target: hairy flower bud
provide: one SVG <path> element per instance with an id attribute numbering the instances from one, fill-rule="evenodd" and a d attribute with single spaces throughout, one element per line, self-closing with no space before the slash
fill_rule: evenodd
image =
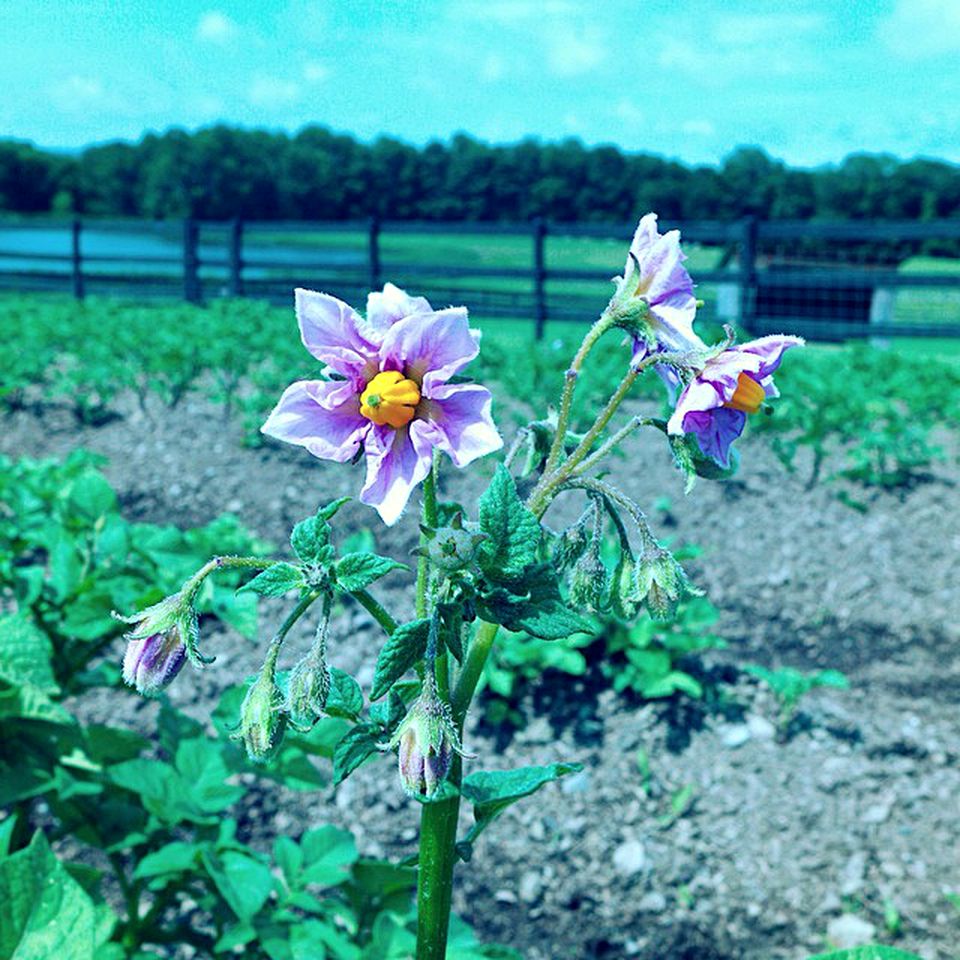
<path id="1" fill-rule="evenodd" d="M 636 615 L 640 602 L 637 597 L 636 570 L 636 564 L 633 556 L 629 549 L 623 548 L 612 578 L 610 583 L 609 598 L 610 607 L 614 615 L 624 620 L 632 620 Z"/>
<path id="2" fill-rule="evenodd" d="M 146 637 L 130 639 L 124 656 L 122 676 L 125 682 L 133 687 L 142 695 L 155 696 L 175 678 L 186 660 L 186 649 L 178 627 L 176 622 L 163 633 L 156 633 Z"/>
<path id="3" fill-rule="evenodd" d="M 670 552 L 658 546 L 650 546 L 644 552 L 636 569 L 637 601 L 644 600 L 653 619 L 668 620 L 675 615 L 678 603 L 686 595 L 702 595 L 702 591 L 692 585 L 689 581 L 683 569 Z"/>
<path id="4" fill-rule="evenodd" d="M 312 650 L 293 667 L 288 679 L 287 688 L 286 711 L 293 726 L 300 729 L 309 729 L 321 716 L 326 705 L 331 683 L 329 670 L 323 657 Z"/>
<path id="5" fill-rule="evenodd" d="M 283 699 L 276 682 L 272 665 L 265 665 L 257 679 L 250 685 L 240 709 L 240 724 L 237 736 L 243 741 L 249 759 L 255 762 L 264 762 L 272 756 L 281 742 L 287 719 L 282 711 Z"/>
<path id="6" fill-rule="evenodd" d="M 563 571 L 574 564 L 582 556 L 590 542 L 591 527 L 595 510 L 595 505 L 591 504 L 581 515 L 576 522 L 562 532 L 558 538 L 553 559 L 554 564 L 559 571 Z"/>
<path id="7" fill-rule="evenodd" d="M 178 592 L 132 616 L 127 617 L 114 613 L 116 619 L 135 626 L 125 634 L 128 644 L 123 663 L 123 679 L 143 695 L 155 696 L 176 677 L 189 653 L 189 646 L 196 639 L 196 615 L 190 605 Z"/>
<path id="8" fill-rule="evenodd" d="M 599 545 L 594 543 L 575 564 L 571 577 L 569 597 L 571 605 L 591 613 L 598 613 L 604 608 L 607 597 L 607 572 L 600 556 Z"/>
<path id="9" fill-rule="evenodd" d="M 449 774 L 455 753 L 463 754 L 456 728 L 448 705 L 438 698 L 431 684 L 427 684 L 396 731 L 390 745 L 398 748 L 400 780 L 404 790 L 408 795 L 427 801 L 434 797 Z"/>

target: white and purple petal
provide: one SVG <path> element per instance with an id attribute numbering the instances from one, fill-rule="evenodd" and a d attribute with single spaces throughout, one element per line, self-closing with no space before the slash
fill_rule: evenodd
<path id="1" fill-rule="evenodd" d="M 376 372 L 379 340 L 352 307 L 331 295 L 299 288 L 295 290 L 296 313 L 303 343 L 313 356 L 340 374 L 357 382 L 369 380 Z"/>
<path id="2" fill-rule="evenodd" d="M 761 360 L 756 373 L 758 381 L 766 379 L 774 373 L 781 363 L 783 354 L 788 349 L 795 346 L 803 346 L 805 341 L 801 337 L 782 335 L 768 335 L 743 344 L 735 348 L 741 352 L 757 356 Z"/>
<path id="3" fill-rule="evenodd" d="M 436 446 L 449 455 L 455 466 L 461 468 L 478 458 L 501 449 L 503 441 L 494 424 L 491 413 L 492 397 L 489 390 L 479 385 L 471 384 L 441 384 L 432 387 L 424 405 L 427 421 L 433 429 Z"/>
<path id="4" fill-rule="evenodd" d="M 302 446 L 316 457 L 346 463 L 355 456 L 372 427 L 372 423 L 360 414 L 359 395 L 355 386 L 351 382 L 297 381 L 287 388 L 261 429 L 263 433 L 276 439 Z"/>
<path id="5" fill-rule="evenodd" d="M 384 286 L 382 291 L 373 291 L 368 294 L 366 321 L 371 328 L 382 336 L 393 324 L 406 317 L 416 314 L 431 313 L 433 309 L 425 297 L 413 297 L 397 286 L 388 282 Z"/>
<path id="6" fill-rule="evenodd" d="M 444 383 L 464 368 L 479 352 L 478 336 L 469 328 L 466 308 L 457 307 L 426 314 L 417 314 L 398 321 L 387 331 L 380 349 L 380 370 L 400 370 L 405 376 L 421 383 L 428 395 L 432 386 Z"/>
<path id="7" fill-rule="evenodd" d="M 742 434 L 746 421 L 747 415 L 741 411 L 725 407 L 719 407 L 713 409 L 688 412 L 684 418 L 685 431 L 694 435 L 703 454 L 712 459 L 725 469 L 730 465 L 730 445 Z"/>
<path id="8" fill-rule="evenodd" d="M 409 426 L 396 430 L 384 427 L 374 427 L 368 435 L 365 447 L 367 472 L 366 479 L 359 498 L 362 502 L 376 508 L 385 524 L 392 525 L 399 519 L 415 487 L 425 479 L 432 466 L 433 446 L 430 426 L 425 421 L 415 420 Z"/>

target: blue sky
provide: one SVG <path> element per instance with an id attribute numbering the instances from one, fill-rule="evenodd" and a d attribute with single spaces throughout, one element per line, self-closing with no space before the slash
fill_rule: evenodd
<path id="1" fill-rule="evenodd" d="M 383 132 L 417 143 L 463 131 L 498 143 L 532 135 L 552 140 L 574 135 L 589 144 L 607 142 L 696 162 L 715 162 L 739 144 L 758 144 L 794 165 L 817 165 L 863 150 L 960 159 L 960 0 L 533 0 L 0 0 L 0 133 L 66 149 L 178 125 L 193 128 L 219 121 L 292 130 L 314 121 L 368 140 Z"/>

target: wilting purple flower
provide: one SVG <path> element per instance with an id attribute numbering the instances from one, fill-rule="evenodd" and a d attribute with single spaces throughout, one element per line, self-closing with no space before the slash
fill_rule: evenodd
<path id="1" fill-rule="evenodd" d="M 149 696 L 156 695 L 174 679 L 184 664 L 186 657 L 186 648 L 176 623 L 165 632 L 129 640 L 123 663 L 123 679 L 140 693 Z"/>
<path id="2" fill-rule="evenodd" d="M 342 379 L 299 381 L 289 386 L 261 430 L 269 436 L 305 447 L 314 456 L 339 462 L 349 461 L 362 450 L 366 460 L 366 480 L 360 494 L 360 500 L 376 508 L 387 525 L 395 523 L 414 489 L 430 471 L 434 448 L 447 453 L 458 468 L 503 446 L 491 417 L 491 394 L 483 386 L 448 382 L 479 353 L 479 335 L 469 329 L 465 307 L 434 310 L 424 298 L 413 298 L 389 283 L 382 292 L 370 293 L 367 318 L 363 319 L 347 304 L 327 294 L 300 289 L 296 290 L 296 311 L 303 341 L 308 351 Z"/>
<path id="3" fill-rule="evenodd" d="M 642 301 L 646 308 L 645 329 L 635 334 L 633 363 L 639 362 L 651 351 L 685 352 L 706 348 L 692 328 L 697 305 L 690 276 L 683 264 L 686 258 L 680 247 L 680 232 L 674 230 L 662 235 L 657 230 L 657 214 L 649 213 L 640 220 L 632 241 L 618 296 Z"/>
<path id="4" fill-rule="evenodd" d="M 668 433 L 674 435 L 689 433 L 694 435 L 702 452 L 726 469 L 729 465 L 730 445 L 742 434 L 748 413 L 757 413 L 765 400 L 779 395 L 771 377 L 780 364 L 785 349 L 805 343 L 800 337 L 772 335 L 728 348 L 708 360 L 683 389 L 667 425 Z"/>

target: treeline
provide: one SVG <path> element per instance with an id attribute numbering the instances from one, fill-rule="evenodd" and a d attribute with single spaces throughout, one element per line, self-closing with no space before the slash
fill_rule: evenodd
<path id="1" fill-rule="evenodd" d="M 726 219 L 750 214 L 765 218 L 892 218 L 925 219 L 960 216 L 960 166 L 924 158 L 903 162 L 886 155 L 855 154 L 836 165 L 810 170 L 791 168 L 756 148 L 739 148 L 717 167 L 691 166 L 650 154 L 626 153 L 612 146 L 588 148 L 575 139 L 551 144 L 528 138 L 516 144 L 492 146 L 463 135 L 418 147 L 384 136 L 369 145 L 319 126 L 308 126 L 295 135 L 217 126 L 190 133 L 177 129 L 145 136 L 136 144 L 119 142 L 90 147 L 73 156 L 41 150 L 20 141 L 0 141 L 0 211 L 164 218 L 191 216 L 207 219 L 354 219 L 374 214 L 393 219 L 515 221 L 541 216 L 560 221 L 625 221 L 654 208 L 666 219 Z"/>

